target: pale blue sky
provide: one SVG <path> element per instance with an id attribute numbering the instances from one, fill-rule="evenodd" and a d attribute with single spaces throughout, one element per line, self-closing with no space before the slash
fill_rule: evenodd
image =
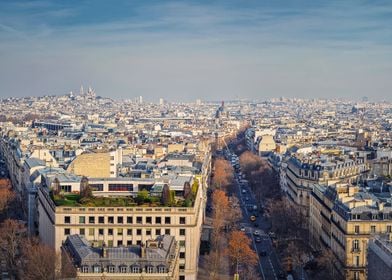
<path id="1" fill-rule="evenodd" d="M 276 96 L 297 97 L 325 97 L 360 98 L 365 95 L 374 100 L 392 100 L 392 1 L 331 0 L 325 1 L 265 0 L 253 1 L 22 1 L 4 1 L 0 2 L 0 97 L 54 94 L 65 94 L 72 90 L 77 91 L 81 84 L 93 86 L 99 95 L 122 98 L 132 98 L 141 95 L 147 100 L 156 101 L 161 97 L 171 101 L 190 101 L 199 98 L 206 100 L 234 99 L 239 97 L 258 100 Z"/>

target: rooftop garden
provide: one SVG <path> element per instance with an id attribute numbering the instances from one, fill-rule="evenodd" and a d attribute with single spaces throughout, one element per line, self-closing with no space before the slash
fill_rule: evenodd
<path id="1" fill-rule="evenodd" d="M 116 197 L 94 196 L 89 186 L 82 187 L 80 193 L 66 193 L 53 190 L 49 193 L 56 206 L 77 207 L 132 207 L 136 206 L 149 207 L 192 207 L 194 204 L 195 196 L 198 189 L 198 182 L 196 179 L 192 186 L 185 184 L 184 189 L 183 196 L 176 196 L 175 191 L 170 189 L 169 185 L 165 185 L 160 195 L 151 195 L 150 191 L 144 190 L 139 191 L 135 197 L 127 196 L 120 196 Z"/>

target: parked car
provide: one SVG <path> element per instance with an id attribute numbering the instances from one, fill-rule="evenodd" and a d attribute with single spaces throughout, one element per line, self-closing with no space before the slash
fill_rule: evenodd
<path id="1" fill-rule="evenodd" d="M 267 256 L 267 251 L 263 250 L 261 250 L 259 254 L 261 255 L 259 256 Z"/>

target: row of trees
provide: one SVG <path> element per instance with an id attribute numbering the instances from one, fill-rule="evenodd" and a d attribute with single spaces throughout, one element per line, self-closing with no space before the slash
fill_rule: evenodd
<path id="1" fill-rule="evenodd" d="M 19 221 L 11 219 L 6 219 L 0 226 L 0 260 L 2 259 L 5 263 L 7 270 L 12 277 L 16 279 L 39 280 L 49 280 L 74 277 L 76 276 L 76 271 L 70 262 L 64 261 L 62 265 L 62 269 L 60 272 L 60 255 L 56 254 L 55 250 L 50 247 L 39 242 L 39 240 L 35 238 L 31 238 L 27 236 L 27 231 L 23 223 Z"/>
<path id="2" fill-rule="evenodd" d="M 71 264 L 66 262 L 65 266 L 67 273 L 61 274 L 58 266 L 60 258 L 53 249 L 39 242 L 38 238 L 29 238 L 26 227 L 24 222 L 16 219 L 12 219 L 13 209 L 15 204 L 20 204 L 9 180 L 10 179 L 0 179 L 0 261 L 4 263 L 7 270 L 11 278 L 33 280 L 44 279 L 58 279 L 64 277 L 72 277 L 76 275 Z"/>
<path id="3" fill-rule="evenodd" d="M 253 192 L 255 195 L 257 200 L 261 202 L 261 201 L 269 199 L 278 199 L 281 195 L 279 183 L 277 179 L 277 174 L 272 169 L 269 165 L 267 161 L 252 153 L 248 151 L 241 154 L 239 160 L 242 172 L 244 173 L 249 182 Z"/>
<path id="4" fill-rule="evenodd" d="M 221 158 L 214 160 L 214 175 L 212 179 L 212 185 L 214 190 L 211 196 L 212 208 L 212 223 L 211 246 L 211 251 L 208 257 L 208 269 L 210 272 L 210 279 L 220 279 L 219 273 L 225 270 L 229 270 L 234 274 L 240 266 L 242 270 L 241 274 L 244 279 L 259 279 L 257 272 L 254 268 L 258 259 L 256 254 L 251 248 L 251 241 L 245 233 L 237 230 L 236 225 L 242 218 L 242 213 L 238 198 L 234 196 L 228 197 L 227 192 L 228 188 L 232 185 L 234 177 L 234 171 L 229 162 Z M 229 263 L 221 261 L 226 259 Z"/>
<path id="5" fill-rule="evenodd" d="M 309 235 L 307 224 L 307 218 L 304 210 L 288 201 L 286 197 L 282 195 L 277 175 L 269 165 L 267 161 L 248 151 L 244 151 L 240 157 L 240 163 L 242 171 L 248 179 L 251 187 L 258 201 L 262 204 L 266 204 L 267 214 L 271 223 L 272 229 L 276 234 L 276 239 L 275 243 L 277 250 L 283 261 L 282 263 L 288 270 L 292 267 L 303 266 L 305 261 L 311 256 L 311 250 L 308 239 Z M 324 250 L 317 258 L 317 269 L 313 272 L 315 279 L 334 279 L 332 261 L 334 258 L 331 250 Z"/>

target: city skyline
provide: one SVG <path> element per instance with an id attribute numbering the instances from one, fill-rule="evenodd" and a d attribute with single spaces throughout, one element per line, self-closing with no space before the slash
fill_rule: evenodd
<path id="1" fill-rule="evenodd" d="M 366 95 L 371 100 L 391 100 L 390 93 L 392 82 L 389 78 L 392 73 L 391 23 L 392 5 L 386 1 L 329 1 L 325 3 L 318 1 L 269 1 L 257 2 L 219 1 L 212 3 L 205 1 L 167 2 L 117 1 L 116 5 L 104 1 L 84 2 L 36 1 L 19 1 L 0 3 L 0 97 L 22 96 L 63 95 L 83 84 L 91 84 L 100 96 L 131 99 L 141 96 L 147 101 L 153 101 L 163 98 L 168 101 L 215 100 L 246 98 L 256 100 L 262 100 L 278 96 L 305 98 L 335 98 L 360 99 Z"/>

